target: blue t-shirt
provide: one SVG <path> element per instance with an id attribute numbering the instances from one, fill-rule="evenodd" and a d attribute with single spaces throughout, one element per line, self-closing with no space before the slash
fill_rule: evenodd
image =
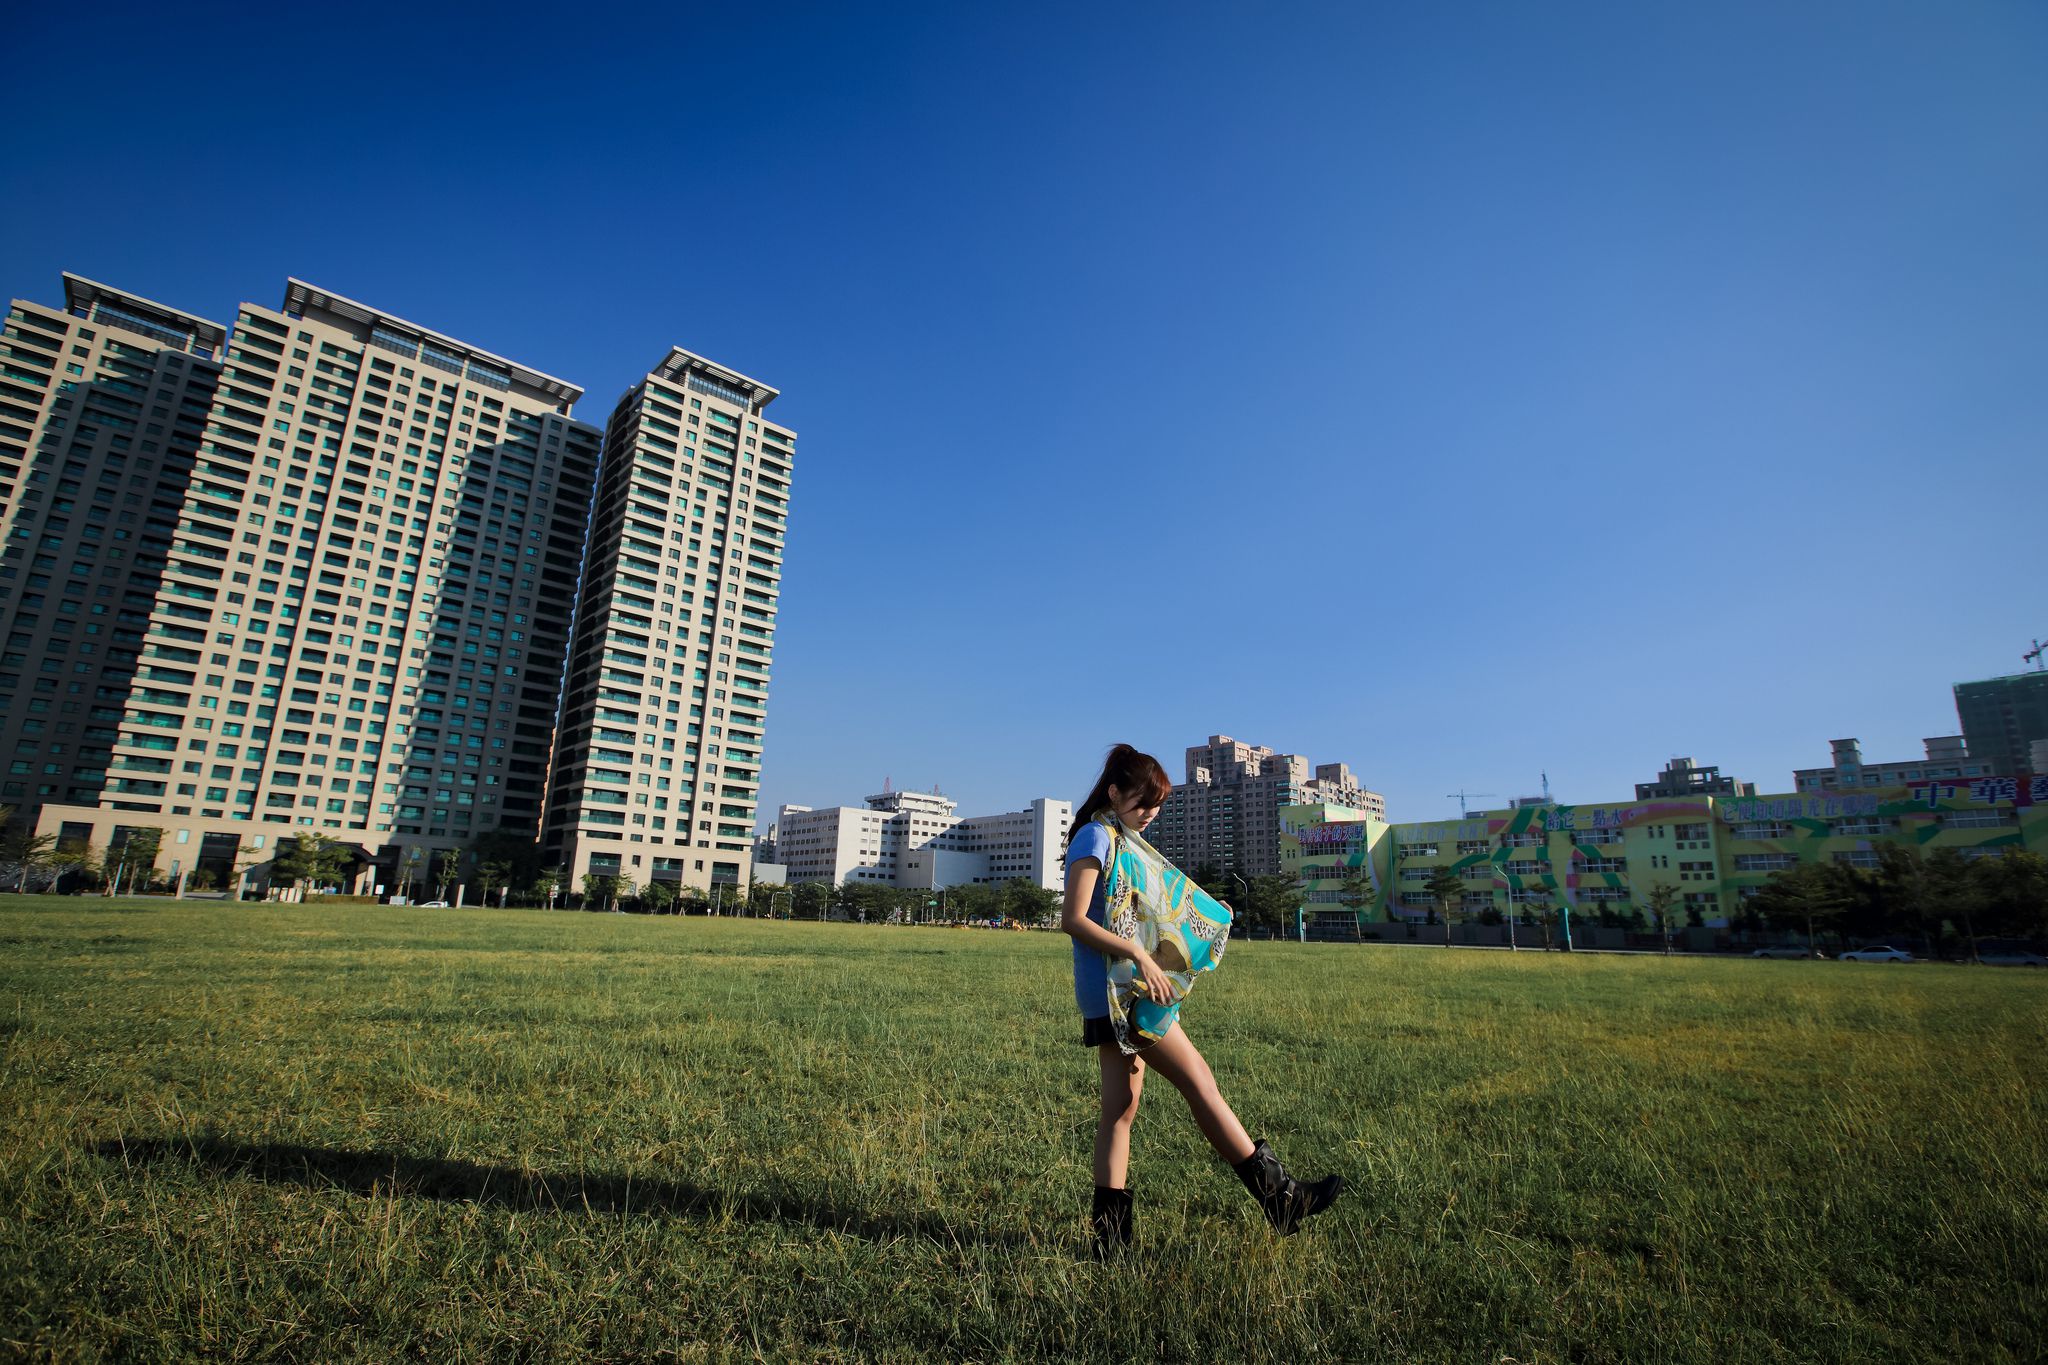
<path id="1" fill-rule="evenodd" d="M 1076 940 L 1073 944 L 1073 972 L 1076 1003 L 1084 1019 L 1108 1016 L 1108 963 L 1104 955 Z M 1073 833 L 1065 856 L 1069 878 L 1076 859 L 1093 858 L 1104 866 L 1097 879 L 1087 917 L 1105 927 L 1105 895 L 1112 844 L 1110 833 L 1099 823 L 1092 821 Z"/>

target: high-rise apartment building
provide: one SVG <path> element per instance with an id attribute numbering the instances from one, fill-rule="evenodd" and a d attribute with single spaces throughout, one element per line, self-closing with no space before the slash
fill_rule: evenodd
<path id="1" fill-rule="evenodd" d="M 601 432 L 570 415 L 582 389 L 490 352 L 293 279 L 278 310 L 245 303 L 229 327 L 67 274 L 64 309 L 16 300 L 0 341 L 0 660 L 0 799 L 45 831 L 108 845 L 132 827 L 164 830 L 161 864 L 227 874 L 307 828 L 355 845 L 387 885 L 406 846 L 451 851 L 494 829 L 538 837 Z"/>
<path id="2" fill-rule="evenodd" d="M 1955 684 L 1953 692 L 1969 756 L 1987 764 L 1990 772 L 2009 775 L 2033 770 L 2032 744 L 2048 737 L 2048 673 L 2039 671 Z"/>
<path id="3" fill-rule="evenodd" d="M 544 857 L 579 886 L 586 875 L 622 876 L 637 885 L 657 879 L 701 887 L 746 879 L 749 873 L 795 435 L 762 416 L 777 390 L 677 348 L 620 400 L 609 422 L 550 798 Z"/>
<path id="4" fill-rule="evenodd" d="M 1292 804 L 1318 802 L 1355 809 L 1384 820 L 1384 797 L 1360 787 L 1347 764 L 1311 765 L 1307 758 L 1237 741 L 1226 735 L 1211 735 L 1203 746 L 1190 746 L 1185 753 L 1185 782 L 1176 785 L 1146 837 L 1165 857 L 1188 871 L 1208 865 L 1246 878 L 1279 872 L 1280 807 Z"/>

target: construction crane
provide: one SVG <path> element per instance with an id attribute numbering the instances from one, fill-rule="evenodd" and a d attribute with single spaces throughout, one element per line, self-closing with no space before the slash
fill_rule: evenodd
<path id="1" fill-rule="evenodd" d="M 2033 641 L 2033 649 L 2022 654 L 2023 662 L 2032 662 L 2035 666 L 2036 671 L 2042 671 L 2044 667 L 2043 658 L 2043 646 L 2038 638 Z"/>
<path id="2" fill-rule="evenodd" d="M 1467 798 L 1492 797 L 1496 794 L 1489 793 L 1475 793 L 1462 790 L 1457 793 L 1446 794 L 1446 799 L 1454 798 L 1460 800 L 1461 818 L 1468 814 L 1467 803 Z"/>

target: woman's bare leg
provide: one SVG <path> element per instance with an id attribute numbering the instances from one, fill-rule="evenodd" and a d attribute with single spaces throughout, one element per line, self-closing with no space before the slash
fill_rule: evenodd
<path id="1" fill-rule="evenodd" d="M 1181 1092 L 1199 1129 L 1224 1161 L 1234 1166 L 1252 1155 L 1255 1145 L 1227 1102 L 1221 1096 L 1210 1068 L 1177 1022 L 1166 1035 L 1144 1051 L 1144 1059 Z"/>
<path id="2" fill-rule="evenodd" d="M 1125 1056 L 1115 1042 L 1097 1047 L 1101 1078 L 1100 1109 L 1093 1154 L 1094 1182 L 1099 1187 L 1123 1189 L 1127 1182 L 1130 1129 L 1138 1108 L 1143 1086 L 1145 1063 L 1139 1056 Z"/>

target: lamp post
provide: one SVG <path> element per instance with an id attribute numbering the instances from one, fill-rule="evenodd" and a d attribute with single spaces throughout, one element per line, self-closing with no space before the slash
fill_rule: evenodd
<path id="1" fill-rule="evenodd" d="M 1240 886 L 1241 898 L 1247 902 L 1247 910 L 1249 910 L 1249 895 L 1248 886 L 1244 879 L 1232 870 L 1226 870 L 1226 874 Z"/>
<path id="2" fill-rule="evenodd" d="M 1518 951 L 1515 934 L 1513 887 L 1502 865 L 1495 864 L 1495 876 L 1501 883 L 1506 896 L 1506 915 L 1510 952 Z"/>

